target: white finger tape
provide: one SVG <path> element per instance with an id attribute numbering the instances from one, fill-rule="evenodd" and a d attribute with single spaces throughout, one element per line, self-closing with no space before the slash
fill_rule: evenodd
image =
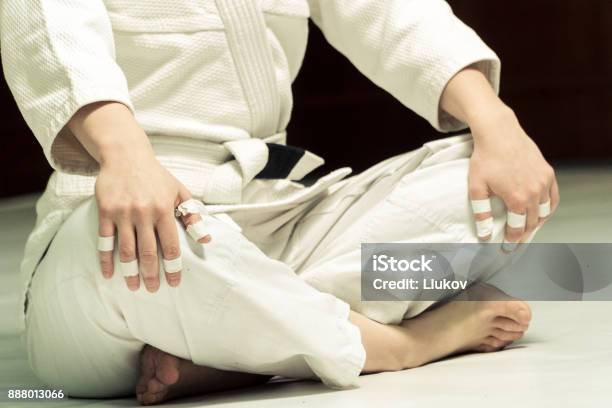
<path id="1" fill-rule="evenodd" d="M 548 217 L 551 213 L 551 204 L 550 200 L 546 202 L 539 205 L 539 216 L 540 218 L 544 218 Z"/>
<path id="2" fill-rule="evenodd" d="M 186 230 L 191 237 L 196 241 L 197 241 L 207 235 L 206 228 L 204 222 L 201 220 L 189 225 L 186 229 Z"/>
<path id="3" fill-rule="evenodd" d="M 182 259 L 183 258 L 179 257 L 171 260 L 163 259 L 163 263 L 165 272 L 170 273 L 176 273 L 181 271 L 182 269 Z"/>
<path id="4" fill-rule="evenodd" d="M 490 218 L 476 222 L 477 236 L 480 238 L 484 238 L 489 236 L 492 235 L 493 231 L 494 222 L 492 217 L 488 217 Z"/>
<path id="5" fill-rule="evenodd" d="M 485 199 L 481 200 L 472 200 L 471 203 L 474 215 L 475 214 L 479 214 L 484 213 L 491 212 L 492 209 L 491 204 L 491 200 L 489 199 Z"/>
<path id="6" fill-rule="evenodd" d="M 190 214 L 196 214 L 207 215 L 208 213 L 206 208 L 204 204 L 200 201 L 193 199 L 189 199 L 179 204 L 176 209 L 179 214 L 183 216 L 186 216 Z"/>
<path id="7" fill-rule="evenodd" d="M 518 214 L 511 211 L 510 210 L 507 214 L 507 225 L 512 228 L 521 229 L 525 227 L 526 223 L 526 214 Z"/>
<path id="8" fill-rule="evenodd" d="M 120 267 L 122 274 L 124 277 L 128 277 L 137 276 L 139 273 L 138 264 L 137 260 L 132 260 L 134 261 L 126 262 L 120 262 Z"/>
<path id="9" fill-rule="evenodd" d="M 106 252 L 111 251 L 113 251 L 114 247 L 114 236 L 110 236 L 106 237 L 99 236 L 98 239 L 98 251 Z"/>

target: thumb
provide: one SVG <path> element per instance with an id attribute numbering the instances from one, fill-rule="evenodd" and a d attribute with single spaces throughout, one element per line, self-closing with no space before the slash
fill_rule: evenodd
<path id="1" fill-rule="evenodd" d="M 178 196 L 176 202 L 177 207 L 183 203 L 188 204 L 189 212 L 180 216 L 180 218 L 184 225 L 189 235 L 197 242 L 203 244 L 209 243 L 212 239 L 210 234 L 206 233 L 201 212 L 204 208 L 204 206 L 200 201 L 196 202 L 187 188 L 183 184 L 179 182 L 179 187 Z"/>

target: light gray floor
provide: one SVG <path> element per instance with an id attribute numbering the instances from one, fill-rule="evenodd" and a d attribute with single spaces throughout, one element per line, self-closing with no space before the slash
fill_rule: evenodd
<path id="1" fill-rule="evenodd" d="M 267 385 L 253 389 L 194 398 L 168 404 L 173 407 L 197 407 L 213 405 L 227 407 L 370 407 L 374 406 L 481 407 L 608 407 L 612 398 L 612 302 L 534 302 L 534 322 L 526 337 L 508 350 L 499 353 L 464 356 L 445 360 L 420 368 L 397 373 L 388 373 L 361 377 L 359 387 L 351 390 L 333 391 L 313 382 L 292 382 Z M 0 202 L 0 406 L 22 407 L 47 406 L 67 407 L 72 406 L 136 406 L 135 401 L 130 399 L 106 401 L 88 400 L 67 400 L 42 403 L 6 401 L 6 389 L 35 389 L 40 385 L 28 368 L 26 357 L 15 332 L 15 317 L 17 313 L 17 271 L 24 241 L 33 223 L 33 197 L 21 197 Z M 538 242 L 612 242 L 612 168 L 567 168 L 558 172 L 562 195 L 562 204 L 553 220 L 541 230 L 537 238 Z"/>

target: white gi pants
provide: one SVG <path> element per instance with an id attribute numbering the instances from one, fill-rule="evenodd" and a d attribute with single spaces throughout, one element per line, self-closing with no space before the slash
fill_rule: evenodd
<path id="1" fill-rule="evenodd" d="M 193 242 L 178 223 L 184 269 L 180 287 L 170 288 L 161 274 L 161 290 L 149 294 L 143 287 L 135 293 L 128 290 L 119 272 L 110 281 L 103 278 L 99 268 L 96 245 L 98 233 L 97 209 L 93 197 L 76 209 L 60 229 L 35 273 L 29 295 L 25 338 L 33 370 L 44 382 L 75 397 L 108 397 L 132 394 L 138 377 L 140 351 L 145 343 L 197 364 L 227 370 L 305 378 L 317 377 L 334 388 L 354 384 L 366 358 L 358 329 L 346 320 L 350 308 L 383 323 L 394 323 L 416 315 L 431 305 L 431 301 L 395 302 L 361 302 L 360 297 L 360 243 L 365 242 L 477 242 L 467 190 L 468 159 L 472 150 L 471 138 L 450 138 L 390 159 L 354 177 L 338 182 L 326 191 L 302 203 L 269 210 L 265 206 L 229 213 L 243 229 L 242 234 L 210 215 L 204 220 L 214 241 L 204 246 Z M 494 240 L 501 240 L 505 221 L 503 204 L 493 199 L 495 222 Z M 119 270 L 117 253 L 115 270 Z"/>

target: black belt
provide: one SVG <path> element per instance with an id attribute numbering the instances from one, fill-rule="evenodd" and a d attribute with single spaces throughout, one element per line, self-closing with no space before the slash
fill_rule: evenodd
<path id="1" fill-rule="evenodd" d="M 266 143 L 269 153 L 268 160 L 265 166 L 255 177 L 257 179 L 284 179 L 288 177 L 296 167 L 300 165 L 300 161 L 304 158 L 307 153 L 306 149 L 274 143 Z"/>

